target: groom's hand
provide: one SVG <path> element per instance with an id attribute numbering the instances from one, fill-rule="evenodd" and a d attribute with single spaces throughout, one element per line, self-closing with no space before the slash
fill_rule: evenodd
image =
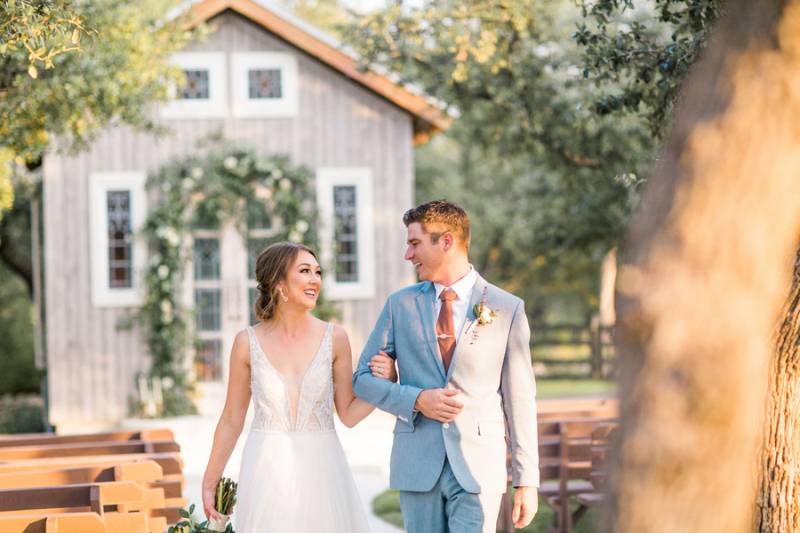
<path id="1" fill-rule="evenodd" d="M 441 389 L 425 389 L 418 395 L 414 408 L 425 416 L 443 423 L 453 421 L 461 411 L 464 404 L 454 397 L 459 393 L 457 390 L 440 388 Z"/>
<path id="2" fill-rule="evenodd" d="M 532 521 L 538 509 L 538 491 L 536 487 L 529 487 L 521 486 L 516 488 L 514 499 L 514 504 L 512 512 L 512 519 L 515 528 L 524 528 Z"/>

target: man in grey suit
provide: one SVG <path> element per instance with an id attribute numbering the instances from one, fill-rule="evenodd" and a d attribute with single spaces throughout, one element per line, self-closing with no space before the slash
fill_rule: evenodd
<path id="1" fill-rule="evenodd" d="M 413 263 L 421 282 L 390 295 L 364 348 L 352 381 L 356 395 L 397 417 L 391 460 L 390 487 L 399 490 L 405 525 L 409 533 L 494 533 L 502 496 L 506 490 L 506 436 L 510 442 L 512 461 L 512 484 L 516 488 L 513 517 L 516 528 L 528 525 L 537 511 L 537 488 L 539 483 L 535 391 L 529 344 L 530 332 L 523 300 L 486 282 L 469 264 L 470 222 L 463 208 L 441 199 L 409 210 L 403 218 L 408 238 L 405 259 Z M 399 371 L 399 383 L 383 379 L 387 358 L 372 357 L 383 352 L 395 360 Z"/>

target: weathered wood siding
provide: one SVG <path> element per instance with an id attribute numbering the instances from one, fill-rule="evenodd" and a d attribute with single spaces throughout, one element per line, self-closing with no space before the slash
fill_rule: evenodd
<path id="1" fill-rule="evenodd" d="M 314 169 L 327 166 L 364 166 L 372 169 L 374 182 L 376 296 L 373 300 L 341 301 L 342 319 L 351 336 L 354 352 L 358 353 L 388 293 L 414 280 L 403 256 L 405 235 L 400 216 L 413 203 L 412 116 L 238 15 L 228 11 L 212 21 L 219 28 L 207 41 L 189 46 L 188 51 L 290 51 L 298 57 L 299 89 L 299 116 L 285 119 L 236 119 L 173 120 L 166 122 L 173 132 L 159 139 L 121 127 L 104 132 L 90 149 L 72 158 L 55 154 L 46 157 L 44 189 L 45 258 L 48 368 L 52 423 L 69 424 L 116 420 L 126 415 L 136 373 L 148 368 L 147 353 L 138 331 L 117 331 L 116 324 L 130 309 L 93 307 L 91 300 L 91 281 L 88 177 L 90 172 L 140 170 L 151 172 L 169 160 L 194 151 L 197 140 L 221 129 L 226 138 L 248 143 L 264 153 L 288 153 L 293 163 L 306 165 Z"/>

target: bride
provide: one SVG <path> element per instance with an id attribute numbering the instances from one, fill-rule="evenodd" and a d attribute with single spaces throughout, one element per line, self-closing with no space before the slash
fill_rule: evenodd
<path id="1" fill-rule="evenodd" d="M 302 244 L 276 243 L 265 249 L 257 258 L 256 267 L 259 295 L 254 307 L 260 322 L 236 335 L 232 350 L 226 402 L 214 435 L 213 446 L 202 484 L 203 506 L 207 517 L 219 516 L 214 507 L 214 490 L 242 430 L 251 395 L 255 410 L 253 422 L 243 452 L 235 517 L 237 533 L 320 533 L 367 533 L 366 517 L 342 448 L 334 429 L 333 403 L 340 420 L 350 428 L 368 415 L 375 407 L 355 397 L 352 387 L 351 350 L 346 332 L 339 326 L 316 319 L 309 312 L 315 307 L 321 284 L 321 270 L 314 252 Z M 374 359 L 373 373 L 377 376 L 392 380 L 397 378 L 391 359 L 380 356 Z"/>

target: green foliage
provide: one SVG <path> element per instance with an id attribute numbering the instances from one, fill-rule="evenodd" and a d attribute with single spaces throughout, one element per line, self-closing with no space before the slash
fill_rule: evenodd
<path id="1" fill-rule="evenodd" d="M 8 58 L 22 66 L 26 66 L 25 71 L 32 79 L 38 78 L 40 69 L 54 69 L 54 59 L 61 54 L 79 51 L 81 36 L 96 32 L 85 27 L 82 18 L 70 1 L 64 0 L 9 0 L 4 3 L 3 9 L 0 13 L 0 58 Z"/>
<path id="2" fill-rule="evenodd" d="M 660 135 L 664 130 L 681 82 L 707 42 L 713 25 L 720 15 L 722 0 L 657 0 L 648 2 L 629 0 L 579 0 L 585 20 L 578 24 L 574 37 L 577 43 L 583 47 L 585 60 L 584 77 L 594 83 L 609 80 L 615 82 L 597 98 L 594 108 L 600 115 L 618 111 L 640 113 L 646 116 L 654 134 Z"/>
<path id="3" fill-rule="evenodd" d="M 215 493 L 215 509 L 223 515 L 231 515 L 236 502 L 237 488 L 237 484 L 229 478 L 223 478 L 218 481 Z"/>
<path id="4" fill-rule="evenodd" d="M 370 63 L 380 63 L 445 104 L 458 118 L 449 131 L 417 150 L 417 202 L 445 197 L 465 206 L 474 222 L 472 260 L 483 274 L 526 299 L 534 319 L 544 314 L 548 299 L 567 293 L 579 295 L 584 314 L 596 307 L 599 265 L 605 253 L 619 242 L 637 198 L 638 177 L 649 165 L 653 143 L 645 124 L 636 117 L 599 116 L 591 107 L 600 89 L 582 79 L 582 56 L 570 33 L 582 14 L 571 2 L 536 2 L 532 0 L 451 1 L 427 1 L 417 8 L 395 6 L 363 18 L 346 36 L 352 46 Z"/>
<path id="5" fill-rule="evenodd" d="M 208 529 L 208 521 L 198 522 L 194 517 L 195 505 L 191 504 L 188 510 L 182 509 L 178 512 L 183 520 L 177 522 L 174 526 L 170 526 L 167 533 L 214 533 L 213 530 Z M 229 523 L 223 533 L 235 533 L 231 523 Z"/>
<path id="6" fill-rule="evenodd" d="M 120 2 L 116 0 L 92 0 L 84 2 L 71 2 L 64 0 L 36 1 L 6 1 L 0 20 L 0 144 L 12 150 L 22 161 L 33 162 L 40 158 L 52 136 L 58 136 L 61 147 L 81 148 L 104 126 L 114 119 L 136 127 L 155 128 L 149 113 L 153 102 L 167 99 L 169 84 L 178 79 L 179 73 L 167 64 L 167 57 L 186 43 L 191 34 L 184 30 L 182 17 L 167 17 L 168 11 L 180 4 L 179 0 L 143 0 L 136 2 Z"/>
<path id="7" fill-rule="evenodd" d="M 7 396 L 5 397 L 0 397 L 0 434 L 36 433 L 45 431 L 43 412 L 43 406 L 41 398 L 20 396 L 16 397 Z"/>
<path id="8" fill-rule="evenodd" d="M 176 415 L 194 412 L 190 398 L 192 394 L 192 378 L 184 371 L 187 349 L 195 340 L 190 325 L 194 315 L 181 304 L 179 284 L 183 266 L 189 258 L 190 251 L 183 245 L 187 232 L 193 227 L 219 224 L 223 219 L 233 219 L 244 237 L 248 234 L 247 213 L 255 211 L 272 218 L 268 225 L 273 230 L 263 246 L 280 241 L 302 242 L 314 248 L 317 244 L 316 228 L 317 222 L 311 171 L 304 167 L 293 168 L 286 156 L 262 157 L 252 150 L 231 145 L 217 139 L 199 146 L 197 154 L 166 165 L 148 179 L 147 186 L 150 192 L 159 199 L 148 215 L 143 231 L 150 245 L 150 261 L 145 274 L 146 295 L 137 317 L 145 327 L 148 350 L 152 356 L 151 376 L 168 379 L 164 394 L 163 415 Z M 331 317 L 336 311 L 321 300 L 316 315 L 323 317 Z"/>
<path id="9" fill-rule="evenodd" d="M 0 148 L 0 221 L 2 221 L 4 212 L 11 208 L 14 202 L 14 190 L 12 182 L 12 168 L 14 156 L 11 150 L 4 148 Z"/>
<path id="10" fill-rule="evenodd" d="M 5 265 L 0 264 L 0 315 L 0 394 L 38 393 L 42 374 L 34 365 L 32 315 L 33 311 L 27 288 L 19 277 L 10 272 Z"/>
<path id="11" fill-rule="evenodd" d="M 341 30 L 347 23 L 352 21 L 352 16 L 342 4 L 339 0 L 296 0 L 291 3 L 294 14 L 312 25 L 336 38 L 341 38 Z"/>

